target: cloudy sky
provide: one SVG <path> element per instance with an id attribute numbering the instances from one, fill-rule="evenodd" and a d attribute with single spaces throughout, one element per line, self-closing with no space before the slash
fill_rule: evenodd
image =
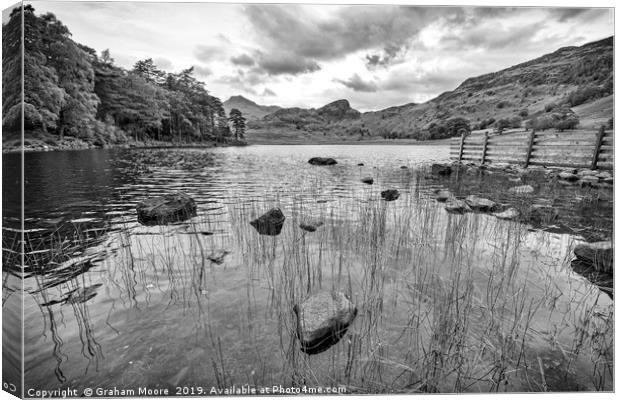
<path id="1" fill-rule="evenodd" d="M 444 91 L 453 89 L 466 78 L 499 70 L 553 51 L 562 46 L 579 45 L 613 35 L 614 30 L 612 9 L 423 7 L 377 5 L 284 5 L 175 3 L 55 2 L 31 1 L 37 13 L 52 12 L 69 27 L 75 40 L 97 50 L 109 49 L 117 64 L 129 69 L 138 59 L 153 58 L 160 68 L 173 72 L 192 66 L 211 92 L 224 100 L 232 95 L 241 94 L 259 103 L 286 106 L 318 107 L 331 101 L 343 98 L 349 99 L 353 107 L 363 111 L 428 100 Z"/>

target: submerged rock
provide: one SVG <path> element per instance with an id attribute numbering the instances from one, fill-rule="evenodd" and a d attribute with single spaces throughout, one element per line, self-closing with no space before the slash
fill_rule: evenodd
<path id="1" fill-rule="evenodd" d="M 326 157 L 313 157 L 307 162 L 313 165 L 318 165 L 322 166 L 329 165 L 334 165 L 338 163 L 335 159 Z"/>
<path id="2" fill-rule="evenodd" d="M 520 215 L 519 211 L 515 208 L 511 207 L 501 212 L 494 213 L 493 215 L 498 218 L 500 219 L 511 220 L 517 219 Z"/>
<path id="3" fill-rule="evenodd" d="M 362 182 L 367 184 L 372 185 L 374 183 L 374 179 L 371 177 L 365 177 L 361 179 Z"/>
<path id="4" fill-rule="evenodd" d="M 381 192 L 381 197 L 386 201 L 393 201 L 398 199 L 400 195 L 399 191 L 395 189 L 389 189 Z"/>
<path id="5" fill-rule="evenodd" d="M 217 250 L 207 255 L 207 259 L 216 264 L 219 265 L 223 264 L 225 256 L 231 253 L 227 250 Z"/>
<path id="6" fill-rule="evenodd" d="M 181 193 L 175 193 L 162 196 L 150 198 L 138 203 L 136 207 L 139 222 L 145 225 L 162 225 L 171 222 L 181 221 L 195 216 L 197 207 L 195 201 L 190 197 Z"/>
<path id="7" fill-rule="evenodd" d="M 442 175 L 450 175 L 452 171 L 452 169 L 450 165 L 436 164 L 432 164 L 431 169 L 431 170 L 433 174 Z"/>
<path id="8" fill-rule="evenodd" d="M 465 201 L 453 198 L 446 202 L 445 209 L 447 211 L 450 213 L 460 213 L 469 212 L 472 210 L 471 209 Z"/>
<path id="9" fill-rule="evenodd" d="M 600 242 L 586 243 L 579 244 L 574 248 L 574 253 L 577 259 L 594 267 L 595 270 L 608 273 L 613 273 L 613 243 L 610 241 L 604 241 Z"/>
<path id="10" fill-rule="evenodd" d="M 485 198 L 480 197 L 475 195 L 470 195 L 466 197 L 465 201 L 472 210 L 486 212 L 490 212 L 495 210 L 497 206 L 497 203 Z"/>
<path id="11" fill-rule="evenodd" d="M 326 291 L 315 294 L 309 297 L 300 304 L 293 307 L 297 320 L 297 335 L 300 341 L 301 346 L 301 350 L 309 354 L 316 354 L 326 350 L 338 342 L 344 335 L 357 314 L 357 308 L 343 293 L 334 291 Z"/>
<path id="12" fill-rule="evenodd" d="M 66 299 L 66 303 L 73 304 L 83 303 L 93 298 L 97 295 L 97 289 L 103 285 L 101 284 L 96 284 L 94 285 L 77 289 L 70 294 Z"/>
<path id="13" fill-rule="evenodd" d="M 259 234 L 264 235 L 275 236 L 280 234 L 283 225 L 285 220 L 285 216 L 284 215 L 279 208 L 273 208 L 258 218 L 249 223 L 257 230 Z"/>
<path id="14" fill-rule="evenodd" d="M 449 190 L 445 189 L 440 189 L 435 192 L 435 199 L 439 202 L 445 202 L 450 199 L 455 197 L 454 196 Z"/>
<path id="15" fill-rule="evenodd" d="M 320 227 L 324 224 L 323 221 L 317 220 L 305 220 L 301 222 L 300 221 L 299 226 L 300 228 L 308 232 L 314 232 Z"/>
<path id="16" fill-rule="evenodd" d="M 532 186 L 528 185 L 523 185 L 519 186 L 515 186 L 507 190 L 511 193 L 520 194 L 527 194 L 532 193 L 534 192 L 534 188 Z"/>

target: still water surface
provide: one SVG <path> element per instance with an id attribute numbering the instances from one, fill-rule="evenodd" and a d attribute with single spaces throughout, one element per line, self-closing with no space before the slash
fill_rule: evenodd
<path id="1" fill-rule="evenodd" d="M 195 395 L 232 385 L 345 386 L 349 392 L 608 390 L 612 389 L 613 300 L 586 279 L 571 270 L 569 260 L 576 236 L 544 232 L 482 214 L 449 215 L 432 198 L 431 191 L 447 183 L 425 178 L 424 165 L 448 160 L 448 146 L 254 146 L 157 152 L 150 150 L 100 150 L 25 154 L 25 374 L 26 388 L 169 388 L 174 395 L 177 386 L 196 386 Z M 295 336 L 293 305 L 315 290 L 333 288 L 346 292 L 359 307 L 358 317 L 345 337 L 331 349 L 314 357 L 301 354 Z M 190 220 L 165 226 L 144 227 L 136 221 L 135 203 L 148 197 L 182 190 L 196 200 L 199 214 Z M 3 248 L 15 248 L 15 235 L 19 227 L 19 192 L 4 193 Z M 281 236 L 260 237 L 248 223 L 275 205 L 288 217 Z M 5 250 L 3 309 L 10 314 L 15 304 L 7 276 L 18 273 L 14 259 Z M 296 224 L 307 217 L 318 218 L 326 224 L 314 234 L 304 234 Z M 306 161 L 312 156 L 331 156 L 340 162 L 332 167 L 309 166 Z M 402 197 L 393 203 L 380 200 L 380 190 L 398 188 Z M 17 157 L 4 156 L 4 175 L 17 172 Z M 2 326 L 8 337 L 19 337 L 15 327 Z M 365 176 L 375 177 L 372 187 L 359 182 Z M 167 152 L 168 163 L 157 161 Z"/>

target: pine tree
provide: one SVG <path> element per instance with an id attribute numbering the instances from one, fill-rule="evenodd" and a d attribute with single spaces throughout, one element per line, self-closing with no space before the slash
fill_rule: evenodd
<path id="1" fill-rule="evenodd" d="M 235 136 L 235 140 L 239 140 L 239 138 L 243 139 L 245 131 L 246 124 L 246 120 L 243 116 L 240 110 L 235 108 L 231 110 L 229 116 L 229 120 L 232 124 L 234 129 Z"/>

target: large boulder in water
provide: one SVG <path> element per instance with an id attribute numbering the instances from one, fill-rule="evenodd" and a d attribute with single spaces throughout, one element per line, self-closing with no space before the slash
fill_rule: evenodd
<path id="1" fill-rule="evenodd" d="M 257 230 L 259 234 L 264 235 L 275 236 L 280 234 L 283 225 L 285 220 L 285 217 L 282 212 L 279 208 L 273 208 L 258 218 L 249 223 Z"/>
<path id="2" fill-rule="evenodd" d="M 314 165 L 324 166 L 327 165 L 334 165 L 338 163 L 335 159 L 327 157 L 312 157 L 308 162 L 309 164 Z"/>
<path id="3" fill-rule="evenodd" d="M 195 201 L 190 197 L 181 193 L 175 193 L 162 196 L 150 198 L 138 203 L 136 207 L 139 222 L 145 225 L 162 225 L 171 222 L 181 221 L 195 216 L 197 207 Z"/>
<path id="4" fill-rule="evenodd" d="M 515 207 L 511 207 L 501 212 L 497 212 L 493 214 L 496 217 L 500 219 L 510 220 L 514 220 L 518 218 L 519 218 L 520 214 L 518 210 Z"/>
<path id="5" fill-rule="evenodd" d="M 577 259 L 588 265 L 591 265 L 595 270 L 613 274 L 613 243 L 610 241 L 604 241 L 600 242 L 586 243 L 579 244 L 574 248 L 574 253 Z"/>
<path id="6" fill-rule="evenodd" d="M 343 293 L 334 291 L 326 291 L 315 294 L 309 297 L 300 304 L 293 307 L 297 318 L 297 335 L 301 344 L 301 350 L 309 354 L 316 354 L 326 350 L 330 347 L 338 342 L 344 335 L 357 314 L 357 308 Z"/>
<path id="7" fill-rule="evenodd" d="M 484 212 L 490 212 L 494 211 L 497 207 L 497 203 L 485 198 L 480 197 L 475 195 L 470 195 L 465 198 L 465 201 L 472 210 Z"/>
<path id="8" fill-rule="evenodd" d="M 400 195 L 399 191 L 395 189 L 389 189 L 381 192 L 381 197 L 386 201 L 393 201 L 398 199 Z"/>

